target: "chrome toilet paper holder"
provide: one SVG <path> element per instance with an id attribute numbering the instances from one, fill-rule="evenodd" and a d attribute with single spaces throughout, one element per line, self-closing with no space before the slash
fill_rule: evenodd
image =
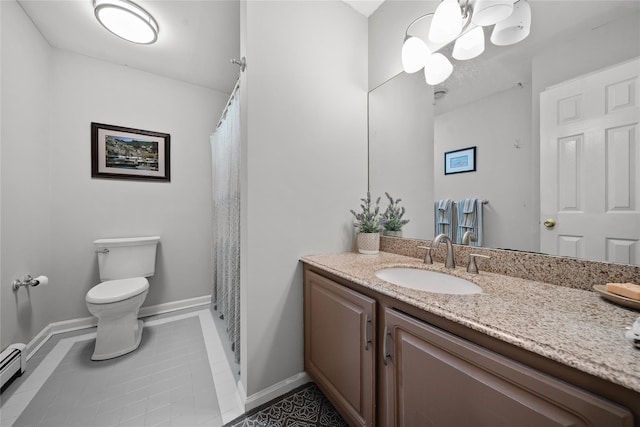
<path id="1" fill-rule="evenodd" d="M 15 279 L 12 283 L 12 290 L 17 291 L 20 287 L 24 286 L 25 287 L 30 286 L 34 287 L 40 285 L 46 285 L 48 282 L 48 278 L 45 276 L 38 276 L 34 278 L 30 275 L 28 275 L 22 279 Z"/>

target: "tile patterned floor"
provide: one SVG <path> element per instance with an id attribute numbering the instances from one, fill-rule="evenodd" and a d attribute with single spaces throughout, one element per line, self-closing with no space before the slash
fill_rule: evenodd
<path id="1" fill-rule="evenodd" d="M 220 426 L 242 414 L 234 378 L 210 311 L 206 309 L 178 315 L 145 319 L 145 329 L 141 346 L 137 351 L 115 359 L 96 362 L 90 360 L 94 344 L 95 332 L 87 333 L 90 329 L 66 334 L 50 340 L 29 360 L 27 373 L 2 394 L 1 419 L 0 423 L 3 427 L 56 426 L 72 427 L 129 426 Z"/>
<path id="2" fill-rule="evenodd" d="M 348 427 L 347 423 L 343 420 L 336 410 L 314 383 L 308 383 L 273 401 L 225 425 L 225 427 Z"/>

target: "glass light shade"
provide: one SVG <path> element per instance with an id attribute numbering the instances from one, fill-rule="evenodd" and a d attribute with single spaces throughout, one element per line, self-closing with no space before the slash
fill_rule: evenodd
<path id="1" fill-rule="evenodd" d="M 447 79 L 452 73 L 453 67 L 449 60 L 441 53 L 434 53 L 427 58 L 424 70 L 426 83 L 430 85 L 436 85 L 441 83 Z"/>
<path id="2" fill-rule="evenodd" d="M 404 71 L 408 73 L 415 73 L 424 67 L 427 57 L 431 54 L 425 43 L 418 37 L 411 36 L 407 37 L 402 47 L 402 63 Z"/>
<path id="3" fill-rule="evenodd" d="M 127 0 L 94 0 L 94 13 L 99 22 L 109 31 L 119 37 L 131 42 L 142 44 L 149 44 L 153 43 L 157 40 L 158 30 L 158 25 L 152 16 L 139 6 Z"/>
<path id="4" fill-rule="evenodd" d="M 480 55 L 484 51 L 485 47 L 484 30 L 479 25 L 456 40 L 453 50 L 452 55 L 456 60 L 466 60 L 474 58 Z"/>
<path id="5" fill-rule="evenodd" d="M 514 0 L 478 0 L 473 10 L 472 19 L 473 23 L 479 26 L 485 26 L 492 25 L 507 18 L 512 14 L 514 7 Z"/>
<path id="6" fill-rule="evenodd" d="M 531 21 L 531 9 L 529 4 L 524 0 L 519 0 L 514 6 L 514 10 L 511 16 L 504 20 L 497 23 L 494 28 L 491 37 L 491 42 L 496 45 L 503 46 L 514 44 L 519 42 L 526 38 L 530 33 Z"/>
<path id="7" fill-rule="evenodd" d="M 462 14 L 460 6 L 457 0 L 443 0 L 438 6 L 432 19 L 428 36 L 430 41 L 434 43 L 445 43 L 450 41 L 459 35 L 462 29 Z"/>

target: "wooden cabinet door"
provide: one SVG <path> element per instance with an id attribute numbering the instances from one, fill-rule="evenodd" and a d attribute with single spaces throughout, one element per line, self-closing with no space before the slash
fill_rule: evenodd
<path id="1" fill-rule="evenodd" d="M 629 411 L 602 398 L 544 374 L 392 309 L 386 309 L 384 318 L 383 365 L 381 403 L 381 425 L 403 427 L 442 426 L 520 426 L 600 426 L 633 426 L 633 418 Z"/>
<path id="2" fill-rule="evenodd" d="M 310 271 L 305 271 L 304 288 L 304 323 L 305 370 L 351 426 L 374 426 L 375 372 L 375 301 L 350 289 Z"/>

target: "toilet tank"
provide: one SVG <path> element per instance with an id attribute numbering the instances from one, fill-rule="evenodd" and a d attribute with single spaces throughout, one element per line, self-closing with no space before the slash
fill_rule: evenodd
<path id="1" fill-rule="evenodd" d="M 155 236 L 149 237 L 140 237 L 101 239 L 94 241 L 94 246 L 98 256 L 98 261 L 100 277 L 101 281 L 122 279 L 136 277 L 146 277 L 153 276 L 155 272 L 156 248 L 161 237 Z"/>

